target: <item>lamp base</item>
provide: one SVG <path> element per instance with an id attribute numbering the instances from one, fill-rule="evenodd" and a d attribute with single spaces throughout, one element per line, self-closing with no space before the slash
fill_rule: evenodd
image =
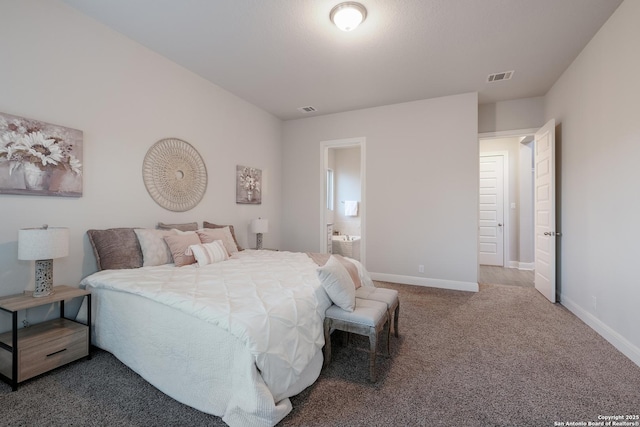
<path id="1" fill-rule="evenodd" d="M 257 241 L 256 245 L 256 249 L 262 249 L 262 239 L 263 237 L 262 233 L 257 233 L 256 235 Z"/>
<path id="2" fill-rule="evenodd" d="M 42 297 L 52 295 L 54 292 L 52 288 L 53 286 L 52 280 L 53 272 L 53 259 L 47 260 L 37 260 L 35 264 L 35 290 L 32 296 L 35 297 Z"/>

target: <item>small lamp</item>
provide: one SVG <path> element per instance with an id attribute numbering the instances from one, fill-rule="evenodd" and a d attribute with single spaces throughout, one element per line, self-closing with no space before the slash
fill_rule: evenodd
<path id="1" fill-rule="evenodd" d="M 268 220 L 259 218 L 252 220 L 251 225 L 251 231 L 256 234 L 256 249 L 262 249 L 262 234 L 268 232 Z"/>
<path id="2" fill-rule="evenodd" d="M 53 294 L 52 286 L 53 282 L 53 259 L 67 256 L 69 252 L 69 228 L 55 227 L 49 228 L 46 224 L 41 228 L 36 228 L 20 229 L 18 235 L 18 260 L 35 260 L 35 290 L 32 297 L 41 297 Z"/>

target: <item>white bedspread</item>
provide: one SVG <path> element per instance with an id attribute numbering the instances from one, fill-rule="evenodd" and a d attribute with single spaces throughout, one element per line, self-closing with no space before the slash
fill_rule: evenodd
<path id="1" fill-rule="evenodd" d="M 237 254 L 232 259 L 203 267 L 187 266 L 178 268 L 172 265 L 123 270 L 107 270 L 93 274 L 83 280 L 83 285 L 98 290 L 107 290 L 137 295 L 173 308 L 223 329 L 243 343 L 250 353 L 264 382 L 273 396 L 274 403 L 290 394 L 291 388 L 300 378 L 305 369 L 320 352 L 324 343 L 322 323 L 325 311 L 331 304 L 316 275 L 317 266 L 306 254 L 285 252 L 248 250 Z"/>

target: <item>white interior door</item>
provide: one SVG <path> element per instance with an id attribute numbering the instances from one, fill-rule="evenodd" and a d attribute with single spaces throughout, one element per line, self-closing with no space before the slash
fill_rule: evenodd
<path id="1" fill-rule="evenodd" d="M 480 181 L 479 204 L 479 263 L 483 265 L 504 266 L 504 156 L 499 155 L 480 156 Z"/>
<path id="2" fill-rule="evenodd" d="M 560 234 L 556 232 L 555 191 L 555 120 L 549 120 L 535 135 L 534 160 L 535 167 L 534 184 L 535 191 L 534 200 L 535 248 L 535 288 L 552 302 L 556 303 L 556 236 Z"/>

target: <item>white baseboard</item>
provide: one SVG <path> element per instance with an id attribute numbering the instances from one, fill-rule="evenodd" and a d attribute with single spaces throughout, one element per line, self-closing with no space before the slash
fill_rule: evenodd
<path id="1" fill-rule="evenodd" d="M 375 273 L 371 272 L 370 275 L 373 280 L 383 281 L 395 283 L 430 287 L 453 290 L 476 292 L 479 290 L 478 283 L 447 280 L 441 279 L 424 278 L 420 277 L 399 275 L 380 273 Z"/>
<path id="2" fill-rule="evenodd" d="M 534 270 L 535 263 L 528 263 L 516 261 L 509 261 L 509 267 L 507 268 L 515 268 L 521 270 Z"/>
<path id="3" fill-rule="evenodd" d="M 630 359 L 637 365 L 640 366 L 640 349 L 618 333 L 612 329 L 592 314 L 562 294 L 560 296 L 560 303 L 609 342 L 617 349 Z"/>

